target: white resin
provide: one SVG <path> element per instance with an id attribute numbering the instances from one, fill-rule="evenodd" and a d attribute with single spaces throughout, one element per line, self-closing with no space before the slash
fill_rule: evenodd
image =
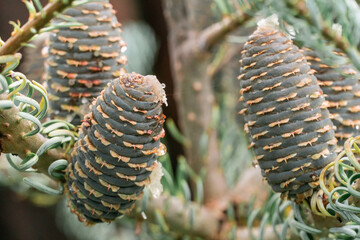
<path id="1" fill-rule="evenodd" d="M 162 165 L 160 162 L 156 161 L 155 163 L 156 165 L 151 174 L 150 175 L 150 183 L 147 187 L 150 191 L 152 195 L 154 198 L 158 198 L 161 194 L 163 191 L 163 187 L 161 183 L 161 179 L 164 174 L 163 175 L 162 169 Z"/>

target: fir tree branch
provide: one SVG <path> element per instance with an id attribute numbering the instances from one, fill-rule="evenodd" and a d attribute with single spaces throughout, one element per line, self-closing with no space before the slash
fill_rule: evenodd
<path id="1" fill-rule="evenodd" d="M 240 10 L 232 15 L 224 17 L 222 21 L 216 23 L 213 17 L 213 12 L 210 6 L 214 0 L 183 1 L 187 4 L 175 0 L 167 1 L 164 0 L 165 14 L 169 29 L 170 54 L 172 62 L 175 88 L 175 96 L 178 101 L 179 119 L 184 136 L 189 140 L 189 144 L 185 146 L 186 158 L 192 169 L 199 175 L 204 169 L 206 172 L 204 183 L 204 197 L 205 205 L 220 209 L 224 207 L 223 200 L 228 191 L 223 172 L 220 166 L 220 158 L 217 133 L 216 128 L 212 123 L 215 100 L 214 92 L 213 88 L 214 76 L 209 73 L 208 68 L 212 60 L 210 52 L 216 50 L 216 44 L 226 37 L 229 33 L 246 22 L 250 17 Z M 183 7 L 187 11 L 180 11 Z M 173 15 L 174 11 L 178 13 Z"/>
<path id="2" fill-rule="evenodd" d="M 349 58 L 357 69 L 360 69 L 360 52 L 355 46 L 351 46 L 347 38 L 340 35 L 335 32 L 325 21 L 321 20 L 320 25 L 320 29 L 321 34 L 325 39 L 334 44 L 335 47 L 345 53 Z M 306 22 L 310 25 L 314 24 L 313 20 L 310 16 L 309 10 L 308 9 L 303 1 L 299 1 L 295 2 L 291 0 L 287 0 L 286 3 L 290 9 L 294 9 L 298 11 L 298 16 L 306 20 Z"/>
<path id="3" fill-rule="evenodd" d="M 185 202 L 180 198 L 172 196 L 163 195 L 156 199 L 150 198 L 145 211 L 146 221 L 150 223 L 159 225 L 157 216 L 156 215 L 160 213 L 163 218 L 165 224 L 164 228 L 168 231 L 174 232 L 182 235 L 188 235 L 192 237 L 200 237 L 206 239 L 214 239 L 221 240 L 232 239 L 229 238 L 233 224 L 227 222 L 223 222 L 224 217 L 221 213 L 217 212 L 213 209 L 202 206 L 194 202 Z M 272 226 L 268 226 L 263 230 L 258 227 L 254 227 L 251 231 L 258 240 L 262 230 L 267 240 L 277 239 Z M 235 233 L 237 239 L 247 240 L 253 239 L 250 235 L 250 229 L 247 227 L 237 227 Z M 142 221 L 143 217 L 140 211 L 133 211 L 130 216 L 131 217 L 136 218 Z M 297 239 L 297 236 L 292 232 L 288 230 L 288 235 L 291 235 L 291 239 Z M 138 201 L 136 206 L 138 210 L 141 208 L 142 201 Z M 277 232 L 281 232 L 282 225 L 276 225 Z"/>
<path id="4" fill-rule="evenodd" d="M 334 43 L 335 46 L 344 52 L 346 52 L 349 46 L 349 44 L 346 38 L 342 37 L 338 34 L 337 35 L 333 29 L 324 22 L 322 20 L 321 25 L 321 32 L 325 39 L 326 39 Z M 313 22 L 311 18 L 308 10 L 304 3 L 304 2 L 301 1 L 297 3 L 294 3 L 294 1 L 286 1 L 287 4 L 290 8 L 295 9 L 299 11 L 298 15 L 303 17 L 310 25 L 314 23 Z"/>
<path id="5" fill-rule="evenodd" d="M 189 202 L 187 203 L 179 197 L 169 196 L 164 194 L 158 198 L 150 198 L 145 212 L 147 219 L 146 221 L 156 224 L 158 220 L 156 215 L 160 213 L 163 218 L 166 225 L 165 229 L 186 235 L 201 237 L 208 239 L 216 239 L 216 237 L 220 228 L 220 218 L 221 216 L 210 209 L 193 202 Z M 140 219 L 142 218 L 140 211 L 133 211 L 130 216 Z M 139 201 L 136 206 L 141 209 L 141 201 Z"/>
<path id="6" fill-rule="evenodd" d="M 231 32 L 248 21 L 252 17 L 239 9 L 237 12 L 229 16 L 224 16 L 222 20 L 209 26 L 197 34 L 193 37 L 184 42 L 182 47 L 180 48 L 184 55 L 191 54 L 201 54 L 206 53 L 215 45 L 225 38 L 227 34 Z"/>
<path id="7" fill-rule="evenodd" d="M 18 116 L 19 111 L 17 107 L 13 106 L 12 108 L 6 110 L 0 109 L 0 149 L 1 153 L 10 153 L 16 155 L 23 159 L 31 153 L 36 153 L 39 148 L 47 139 L 40 134 L 32 135 L 34 136 L 23 137 L 26 133 L 31 131 L 32 129 L 29 121 Z M 33 168 L 37 169 L 39 172 L 43 173 L 48 174 L 48 168 L 50 164 L 56 160 L 60 159 L 65 158 L 64 151 L 55 149 L 46 152 L 41 155 L 37 163 Z M 8 100 L 6 94 L 0 95 L 0 100 Z"/>
<path id="8" fill-rule="evenodd" d="M 71 5 L 74 0 L 70 0 L 66 1 L 59 0 L 57 1 L 53 1 L 49 3 L 44 7 L 43 12 L 37 12 L 35 16 L 29 19 L 29 21 L 18 30 L 14 31 L 12 35 L 5 43 L 0 49 L 0 55 L 4 55 L 13 54 L 17 52 L 22 46 L 22 44 L 27 42 L 42 28 L 53 18 L 55 13 L 63 11 L 67 7 Z M 1 68 L 0 71 L 1 73 Z"/>
<path id="9" fill-rule="evenodd" d="M 207 239 L 227 239 L 233 223 L 228 221 L 225 215 L 220 209 L 202 205 L 191 201 L 186 203 L 181 197 L 164 194 L 157 198 L 149 198 L 145 212 L 148 223 L 157 224 L 156 214 L 160 212 L 165 222 L 167 230 L 184 235 L 189 235 L 193 237 L 201 237 Z M 269 187 L 262 182 L 259 169 L 250 168 L 248 172 L 242 175 L 238 185 L 234 190 L 230 196 L 222 196 L 227 199 L 219 199 L 228 203 L 235 203 L 235 205 L 241 202 L 245 206 L 251 205 L 256 208 L 262 206 L 267 199 Z M 142 219 L 141 210 L 144 200 L 136 202 L 136 211 L 131 212 L 130 217 Z M 237 226 L 237 235 L 242 237 L 240 239 L 250 239 L 249 230 L 247 227 L 241 227 Z M 261 231 L 255 228 L 252 230 L 256 236 Z M 270 232 L 270 228 L 265 231 Z M 273 237 L 273 232 L 269 235 Z M 246 216 L 237 216 L 241 218 Z M 252 198 L 256 195 L 256 199 Z M 193 219 L 190 218 L 193 214 Z M 248 188 L 250 184 L 252 187 Z"/>
<path id="10" fill-rule="evenodd" d="M 198 42 L 199 49 L 205 50 L 209 49 L 227 36 L 227 34 L 231 32 L 240 26 L 250 19 L 250 16 L 245 13 L 241 11 L 239 11 L 235 14 L 230 16 L 225 16 L 222 20 L 222 21 L 216 23 L 210 26 L 202 31 L 199 37 Z"/>
<path id="11" fill-rule="evenodd" d="M 188 32 L 195 31 L 199 32 L 203 30 L 203 29 L 216 22 L 217 21 L 217 17 L 212 13 L 214 13 L 211 7 L 211 6 L 214 2 L 214 0 L 183 0 L 185 3 L 185 7 L 186 17 L 188 25 Z"/>
<path id="12" fill-rule="evenodd" d="M 205 73 L 209 62 L 211 61 L 210 56 L 199 60 L 192 50 L 196 44 L 197 38 L 192 34 L 202 29 L 201 26 L 209 24 L 208 22 L 203 22 L 204 18 L 200 21 L 196 22 L 196 15 L 199 11 L 196 9 L 186 9 L 190 11 L 180 11 L 182 18 L 178 14 L 173 17 L 172 12 L 180 10 L 176 8 L 182 1 L 173 1 L 164 1 L 165 11 L 164 13 L 167 18 L 169 33 L 169 42 L 175 88 L 175 96 L 179 112 L 179 120 L 182 131 L 187 140 L 188 138 L 190 143 L 184 146 L 186 158 L 190 166 L 198 176 L 203 169 L 206 169 L 207 177 L 212 173 L 217 171 L 217 169 L 209 169 L 208 165 L 219 167 L 219 153 L 217 145 L 210 149 L 209 144 L 215 142 L 217 137 L 216 132 L 211 126 L 212 111 L 214 98 L 214 94 L 211 86 L 212 82 L 211 78 Z M 223 177 L 216 182 L 223 187 L 217 189 L 217 185 L 212 185 L 210 190 L 206 186 L 209 184 L 204 184 L 204 198 L 205 202 L 214 200 L 213 194 L 207 194 L 211 192 L 221 195 L 224 190 L 222 183 L 226 184 Z M 211 10 L 209 4 L 210 0 L 205 1 L 192 1 L 191 5 L 201 9 L 202 14 L 207 10 L 206 16 L 211 16 Z M 184 42 L 190 43 L 189 49 L 186 49 Z M 207 142 L 201 141 L 206 136 Z"/>
<path id="13" fill-rule="evenodd" d="M 252 238 L 249 233 L 249 229 L 246 227 L 242 228 L 238 228 L 236 231 L 236 237 L 235 239 L 247 240 L 260 239 L 260 235 L 262 234 L 265 238 L 263 239 L 270 240 L 275 240 L 279 239 L 277 235 L 275 234 L 272 226 L 268 226 L 263 230 L 259 227 L 252 229 L 252 234 L 253 234 L 255 238 Z M 288 239 L 296 240 L 294 239 L 300 239 L 298 235 L 297 237 L 293 232 L 290 231 L 289 230 L 287 235 L 292 235 Z M 276 228 L 278 232 L 281 232 L 282 225 L 277 225 Z M 263 232 L 263 233 L 260 232 L 264 231 Z"/>

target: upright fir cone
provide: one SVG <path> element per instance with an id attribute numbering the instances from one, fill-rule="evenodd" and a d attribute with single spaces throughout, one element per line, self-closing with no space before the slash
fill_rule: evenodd
<path id="1" fill-rule="evenodd" d="M 339 67 L 334 65 L 330 66 L 324 63 L 312 49 L 305 48 L 302 49 L 311 68 L 316 71 L 315 75 L 318 80 L 318 83 L 323 91 L 327 102 L 327 107 L 330 113 L 331 118 L 335 126 L 336 126 L 335 135 L 338 140 L 339 149 L 341 149 L 346 139 L 360 134 L 360 74 L 352 64 L 341 64 Z M 333 52 L 341 57 L 345 55 L 340 52 Z M 344 56 L 344 62 L 346 61 Z"/>
<path id="2" fill-rule="evenodd" d="M 288 198 L 299 202 L 312 195 L 314 189 L 318 187 L 318 178 L 323 167 L 334 160 L 336 156 L 334 152 L 337 142 L 334 136 L 333 125 L 329 117 L 329 112 L 324 104 L 325 100 L 313 72 L 308 65 L 304 56 L 289 38 L 266 20 L 259 22 L 257 30 L 251 35 L 246 43 L 242 52 L 240 81 L 241 89 L 240 104 L 242 108 L 240 112 L 245 117 L 245 130 L 249 135 L 251 143 L 263 176 L 272 187 L 275 192 L 281 192 L 283 198 Z"/>
<path id="3" fill-rule="evenodd" d="M 51 34 L 47 50 L 46 70 L 45 79 L 47 83 L 47 88 L 49 93 L 50 109 L 54 117 L 59 118 L 65 118 L 71 121 L 75 124 L 79 124 L 84 115 L 88 112 L 88 108 L 93 98 L 98 96 L 101 90 L 113 79 L 126 72 L 122 67 L 127 61 L 127 57 L 121 54 L 126 50 L 126 45 L 120 36 L 121 30 L 113 9 L 108 0 L 100 0 L 93 2 L 84 4 L 67 9 L 63 14 L 84 25 L 62 28 L 57 30 Z M 65 22 L 60 18 L 54 18 L 53 24 Z"/>
<path id="4" fill-rule="evenodd" d="M 157 161 L 157 157 L 164 154 L 166 150 L 160 140 L 164 135 L 163 123 L 165 118 L 162 109 L 162 105 L 166 100 L 165 93 L 162 86 L 155 76 L 143 76 L 134 73 L 124 75 L 110 83 L 97 99 L 92 103 L 91 112 L 85 118 L 81 126 L 79 139 L 74 148 L 71 162 L 67 169 L 67 180 L 69 204 L 71 211 L 77 214 L 80 220 L 90 224 L 100 222 L 108 222 L 125 213 L 129 212 L 137 199 L 141 198 L 144 189 L 151 181 L 150 190 L 159 183 L 159 168 L 161 164 Z"/>

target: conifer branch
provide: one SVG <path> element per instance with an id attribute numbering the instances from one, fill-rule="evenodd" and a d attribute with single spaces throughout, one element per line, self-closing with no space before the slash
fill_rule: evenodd
<path id="1" fill-rule="evenodd" d="M 225 16 L 222 20 L 222 21 L 216 23 L 203 30 L 200 35 L 198 41 L 198 45 L 200 49 L 206 50 L 210 48 L 226 37 L 228 33 L 232 32 L 234 30 L 238 27 L 242 25 L 251 18 L 250 17 L 250 16 L 242 11 L 238 11 L 236 14 L 229 16 Z"/>
<path id="2" fill-rule="evenodd" d="M 237 12 L 229 16 L 224 16 L 222 20 L 209 26 L 197 34 L 196 36 L 185 41 L 180 48 L 184 55 L 193 54 L 200 55 L 209 51 L 209 49 L 218 43 L 227 36 L 227 34 L 234 30 L 238 27 L 242 25 L 252 17 L 240 9 Z"/>
<path id="3" fill-rule="evenodd" d="M 320 25 L 320 32 L 323 37 L 330 42 L 334 44 L 335 47 L 345 53 L 349 58 L 357 69 L 360 69 L 360 54 L 359 50 L 355 47 L 351 46 L 347 38 L 336 33 L 325 21 L 321 20 Z M 289 0 L 285 2 L 290 9 L 294 9 L 298 11 L 298 16 L 306 20 L 309 25 L 313 25 L 314 23 L 310 15 L 309 11 L 303 1 L 296 2 Z"/>
<path id="4" fill-rule="evenodd" d="M 57 1 L 53 1 L 49 3 L 44 7 L 43 12 L 37 12 L 34 17 L 29 18 L 29 21 L 18 30 L 14 30 L 11 37 L 1 46 L 0 51 L 0 55 L 8 55 L 16 53 L 22 46 L 22 44 L 27 42 L 42 28 L 54 17 L 54 14 L 63 11 L 67 7 L 71 5 L 74 0 L 70 0 L 66 1 L 59 0 Z"/>
<path id="5" fill-rule="evenodd" d="M 220 228 L 220 216 L 210 209 L 193 202 L 186 203 L 180 197 L 168 196 L 164 194 L 158 198 L 150 198 L 145 213 L 148 221 L 152 223 L 157 223 L 156 214 L 161 214 L 165 221 L 167 230 L 177 232 L 185 235 L 187 234 L 193 236 L 202 237 L 208 239 L 215 239 Z M 141 218 L 142 217 L 139 211 L 133 211 L 132 217 Z M 136 206 L 140 208 L 141 201 L 139 201 Z"/>
<path id="6" fill-rule="evenodd" d="M 186 202 L 183 198 L 176 196 L 170 196 L 165 193 L 158 198 L 149 198 L 147 204 L 146 210 L 144 211 L 148 222 L 153 224 L 157 224 L 156 214 L 160 213 L 163 218 L 166 225 L 165 229 L 169 231 L 194 237 L 201 237 L 207 239 L 229 239 L 228 235 L 231 230 L 233 222 L 228 221 L 224 213 L 221 209 L 210 206 L 201 205 L 194 201 Z M 248 173 L 244 174 L 239 181 L 239 185 L 233 189 L 232 196 L 223 196 L 228 199 L 220 199 L 227 202 L 236 204 L 240 202 L 245 206 L 251 205 L 256 208 L 263 205 L 268 195 L 268 186 L 262 183 L 261 177 L 257 178 L 260 174 L 259 169 L 250 168 Z M 237 226 L 237 239 L 251 239 L 249 233 L 250 230 L 246 227 Z M 143 217 L 140 210 L 146 200 L 136 202 L 136 209 L 129 215 L 142 221 Z M 253 231 L 254 235 L 258 236 L 260 231 L 258 228 L 254 227 Z M 271 236 L 275 235 L 267 227 L 266 232 Z M 253 202 L 254 192 L 257 198 Z M 251 184 L 251 189 L 248 188 Z M 236 195 L 244 195 L 242 196 L 235 196 Z"/>
<path id="7" fill-rule="evenodd" d="M 163 226 L 166 230 L 184 235 L 189 235 L 193 237 L 200 237 L 206 239 L 212 239 L 223 240 L 228 239 L 231 232 L 232 225 L 228 222 L 223 222 L 224 217 L 221 213 L 217 212 L 212 209 L 200 205 L 194 202 L 185 203 L 182 199 L 174 196 L 163 195 L 158 198 L 150 198 L 145 211 L 146 220 L 143 220 L 154 224 L 158 224 L 157 214 L 161 214 L 166 225 L 167 226 Z M 280 233 L 282 229 L 282 225 L 280 224 L 274 227 L 268 225 L 264 230 L 257 226 L 252 229 L 246 227 L 236 227 L 236 239 L 248 240 L 252 239 L 250 232 L 258 239 L 261 234 L 265 235 L 267 240 L 278 239 L 274 232 L 274 228 Z M 133 211 L 130 216 L 131 217 L 136 218 L 142 221 L 143 217 L 140 211 Z M 293 239 L 297 237 L 294 232 L 288 231 L 288 235 Z M 140 209 L 142 203 L 140 200 L 137 204 L 137 208 Z"/>
<path id="8" fill-rule="evenodd" d="M 36 153 L 40 146 L 48 140 L 39 133 L 32 136 L 24 137 L 24 135 L 32 130 L 32 128 L 29 121 L 18 116 L 19 110 L 15 105 L 11 108 L 6 110 L 0 108 L 0 149 L 1 153 L 10 153 L 24 159 L 31 153 Z M 48 174 L 48 168 L 50 164 L 56 160 L 65 158 L 64 150 L 60 149 L 54 149 L 46 152 L 41 155 L 37 163 L 33 168 L 37 169 L 40 173 Z M 8 100 L 6 94 L 0 95 L 0 100 Z"/>

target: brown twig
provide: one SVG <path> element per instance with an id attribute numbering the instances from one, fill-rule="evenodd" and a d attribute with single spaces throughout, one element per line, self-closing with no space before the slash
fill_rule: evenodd
<path id="1" fill-rule="evenodd" d="M 5 110 L 0 110 L 0 149 L 2 153 L 10 153 L 18 156 L 23 159 L 27 157 L 31 153 L 35 153 L 38 149 L 46 140 L 42 135 L 38 134 L 28 137 L 23 137 L 25 133 L 31 131 L 32 128 L 29 121 L 22 119 L 18 116 L 19 111 L 17 107 L 13 106 L 11 109 Z M 73 0 L 67 1 L 54 1 L 48 4 L 44 7 L 43 12 L 39 12 L 33 17 L 29 19 L 27 23 L 13 34 L 0 48 L 0 55 L 15 54 L 22 46 L 22 44 L 28 41 L 43 27 L 51 20 L 56 12 L 60 12 L 72 4 Z M 33 167 L 43 173 L 47 174 L 47 170 L 50 164 L 54 161 L 65 157 L 63 152 L 59 150 L 50 150 L 40 156 L 38 163 Z M 0 100 L 7 100 L 7 96 L 3 94 L 0 96 Z M 2 68 L 6 65 L 0 65 L 0 73 Z"/>
<path id="2" fill-rule="evenodd" d="M 259 239 L 260 239 L 260 234 L 261 230 L 258 226 L 257 228 L 253 228 L 252 232 L 254 236 L 254 238 L 252 238 L 249 234 L 249 229 L 247 228 L 240 228 L 236 230 L 236 239 L 246 240 Z M 275 234 L 272 226 L 268 226 L 262 231 L 264 231 L 263 236 L 264 236 L 264 240 L 274 240 L 279 239 L 277 235 Z M 296 240 L 300 239 L 302 239 L 298 236 L 293 232 L 289 230 L 287 232 L 288 239 Z M 283 225 L 277 225 L 276 228 L 278 232 L 281 232 L 282 226 Z"/>
<path id="3" fill-rule="evenodd" d="M 200 49 L 207 50 L 226 37 L 228 33 L 232 32 L 234 30 L 238 27 L 242 25 L 248 20 L 250 19 L 250 16 L 241 11 L 240 11 L 236 14 L 229 16 L 224 17 L 223 20 L 210 26 L 202 31 L 199 37 L 198 42 L 198 46 Z"/>
<path id="4" fill-rule="evenodd" d="M 0 147 L 1 153 L 10 153 L 16 155 L 23 159 L 30 153 L 35 153 L 39 148 L 47 139 L 40 134 L 35 134 L 37 135 L 27 137 L 23 137 L 26 133 L 31 131 L 32 129 L 29 121 L 21 118 L 18 115 L 19 111 L 17 107 L 14 106 L 10 109 L 6 110 L 0 109 Z M 41 155 L 37 164 L 33 167 L 42 173 L 48 174 L 48 168 L 50 164 L 54 161 L 58 159 L 65 158 L 64 152 L 60 150 L 54 149 L 55 150 L 50 150 Z M 7 100 L 6 94 L 0 95 L 0 100 Z"/>
<path id="5" fill-rule="evenodd" d="M 208 239 L 215 239 L 218 233 L 220 226 L 220 216 L 210 209 L 192 202 L 187 203 L 177 197 L 171 196 L 167 196 L 165 194 L 156 199 L 150 197 L 145 213 L 148 221 L 155 224 L 157 220 L 156 214 L 161 214 L 169 230 L 186 235 L 201 237 Z M 142 218 L 140 211 L 133 211 L 131 217 Z M 139 209 L 142 202 L 137 202 L 137 208 Z M 193 221 L 191 224 L 191 215 L 193 217 Z"/>
<path id="6" fill-rule="evenodd" d="M 129 217 L 137 218 L 141 221 L 147 221 L 148 223 L 157 224 L 158 219 L 157 214 L 161 214 L 166 225 L 166 230 L 184 235 L 189 235 L 193 237 L 199 237 L 214 240 L 221 240 L 230 239 L 229 237 L 233 225 L 231 223 L 227 222 L 222 223 L 221 219 L 223 218 L 222 214 L 216 213 L 211 209 L 197 204 L 193 202 L 186 203 L 178 197 L 163 195 L 156 199 L 150 198 L 145 212 L 146 220 L 144 220 L 140 210 L 142 202 L 137 202 L 136 211 L 133 211 Z M 248 239 L 252 239 L 250 235 L 250 229 L 246 227 L 236 227 L 236 239 L 246 240 Z M 278 239 L 273 230 L 272 226 L 264 228 L 264 235 L 266 240 Z M 261 231 L 259 227 L 254 227 L 251 231 L 255 238 L 258 239 Z M 288 230 L 288 235 L 291 235 L 291 239 L 300 239 L 292 232 Z M 276 225 L 277 232 L 281 232 L 282 225 Z M 193 219 L 191 221 L 191 215 L 193 215 Z"/>
<path id="7" fill-rule="evenodd" d="M 67 1 L 54 1 L 46 5 L 43 10 L 44 14 L 39 12 L 22 27 L 11 36 L 0 49 L 0 56 L 3 55 L 14 54 L 22 47 L 22 43 L 26 43 L 42 28 L 51 20 L 56 12 L 61 12 L 67 7 L 71 5 L 74 0 Z"/>
<path id="8" fill-rule="evenodd" d="M 197 33 L 195 37 L 191 38 L 184 42 L 179 51 L 182 51 L 184 55 L 195 54 L 200 56 L 203 54 L 208 52 L 212 47 L 218 43 L 227 36 L 227 34 L 234 30 L 238 27 L 242 25 L 252 17 L 240 10 L 234 14 L 229 16 L 225 16 L 221 21 L 213 24 L 201 31 L 201 32 Z"/>

